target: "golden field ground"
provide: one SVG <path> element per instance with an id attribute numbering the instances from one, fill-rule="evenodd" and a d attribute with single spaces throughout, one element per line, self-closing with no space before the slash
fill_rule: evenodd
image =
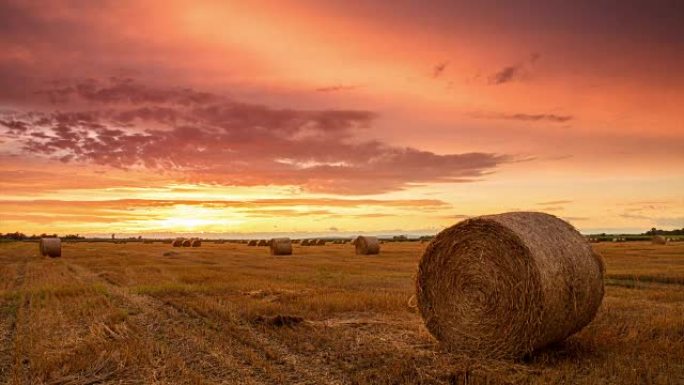
<path id="1" fill-rule="evenodd" d="M 0 384 L 480 384 L 519 383 L 546 384 L 684 384 L 684 242 L 660 246 L 647 243 L 593 244 L 607 264 L 606 295 L 596 319 L 585 329 L 566 341 L 518 362 L 482 360 L 445 353 L 426 330 L 411 300 L 417 263 L 425 245 L 413 242 L 384 244 L 380 256 L 355 256 L 351 245 L 295 246 L 294 256 L 272 257 L 264 247 L 205 243 L 199 249 L 178 249 L 166 244 L 65 243 L 61 259 L 39 257 L 37 243 L 0 243 Z"/>

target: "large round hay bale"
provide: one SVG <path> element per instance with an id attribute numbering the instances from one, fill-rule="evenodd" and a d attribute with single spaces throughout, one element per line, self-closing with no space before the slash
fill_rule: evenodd
<path id="1" fill-rule="evenodd" d="M 355 252 L 356 254 L 365 255 L 370 255 L 379 254 L 380 250 L 380 243 L 377 237 L 367 236 L 359 236 L 354 240 Z"/>
<path id="2" fill-rule="evenodd" d="M 200 247 L 202 243 L 202 241 L 200 239 L 196 238 L 191 241 L 191 247 Z"/>
<path id="3" fill-rule="evenodd" d="M 660 235 L 656 235 L 652 237 L 652 244 L 663 245 L 667 244 L 668 243 L 668 239 Z"/>
<path id="4" fill-rule="evenodd" d="M 269 241 L 270 253 L 273 255 L 292 255 L 292 241 L 288 238 L 274 238 Z"/>
<path id="5" fill-rule="evenodd" d="M 184 239 L 185 238 L 177 238 L 173 241 L 172 246 L 175 247 L 181 247 L 183 245 Z"/>
<path id="6" fill-rule="evenodd" d="M 51 237 L 49 238 L 41 238 L 39 244 L 39 249 L 42 256 L 47 256 L 55 258 L 56 257 L 61 257 L 61 239 L 56 237 Z"/>
<path id="7" fill-rule="evenodd" d="M 188 239 L 184 239 L 182 243 L 182 247 L 191 247 L 192 243 L 192 240 Z"/>
<path id="8" fill-rule="evenodd" d="M 562 340 L 586 326 L 594 318 L 604 295 L 603 277 L 604 267 L 601 257 L 595 254 L 583 236 L 568 223 L 551 215 L 531 212 L 515 212 L 468 219 L 439 233 L 427 247 L 420 261 L 416 284 L 419 310 L 429 331 L 450 350 L 479 356 L 516 358 L 554 342 Z"/>

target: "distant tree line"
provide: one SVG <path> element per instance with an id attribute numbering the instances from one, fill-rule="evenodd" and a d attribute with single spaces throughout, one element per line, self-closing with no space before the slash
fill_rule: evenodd
<path id="1" fill-rule="evenodd" d="M 12 233 L 0 233 L 0 240 L 18 240 L 16 241 L 24 240 L 34 240 L 46 237 L 58 237 L 58 234 L 45 234 L 45 233 L 38 235 L 31 235 L 29 236 L 23 233 L 19 232 Z M 66 239 L 84 239 L 86 238 L 77 234 L 68 234 L 59 238 Z"/>
<path id="2" fill-rule="evenodd" d="M 654 228 L 652 228 L 652 229 L 642 234 L 651 236 L 656 235 L 684 235 L 684 228 L 680 229 L 670 230 L 661 230 Z"/>

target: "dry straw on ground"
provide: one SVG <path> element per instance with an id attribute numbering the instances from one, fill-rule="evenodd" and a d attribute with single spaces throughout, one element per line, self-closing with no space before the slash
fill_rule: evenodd
<path id="1" fill-rule="evenodd" d="M 274 238 L 269 241 L 270 253 L 273 255 L 292 255 L 292 243 L 289 238 Z"/>
<path id="2" fill-rule="evenodd" d="M 584 237 L 569 224 L 551 215 L 531 212 L 517 212 L 468 219 L 439 233 L 426 249 L 420 261 L 417 279 L 417 293 L 419 309 L 430 332 L 451 350 L 481 356 L 515 358 L 567 337 L 583 328 L 593 319 L 603 298 L 603 263 L 601 257 L 595 254 Z"/>
<path id="3" fill-rule="evenodd" d="M 652 244 L 663 245 L 667 244 L 668 243 L 668 239 L 660 235 L 657 235 L 652 238 Z"/>
<path id="4" fill-rule="evenodd" d="M 41 238 L 39 244 L 39 249 L 42 256 L 57 257 L 61 257 L 61 238 L 51 237 L 53 238 Z"/>
<path id="5" fill-rule="evenodd" d="M 377 237 L 367 236 L 359 236 L 354 240 L 355 250 L 355 254 L 366 255 L 370 255 L 379 254 L 380 250 L 380 243 Z"/>

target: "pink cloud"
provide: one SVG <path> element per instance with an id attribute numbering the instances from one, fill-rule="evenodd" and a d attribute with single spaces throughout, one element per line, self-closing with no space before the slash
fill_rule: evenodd
<path id="1" fill-rule="evenodd" d="M 181 172 L 188 181 L 235 185 L 297 185 L 308 191 L 353 194 L 379 193 L 402 189 L 412 184 L 442 182 L 469 182 L 480 178 L 511 159 L 507 156 L 488 153 L 438 154 L 409 147 L 398 147 L 379 142 L 359 139 L 362 131 L 370 127 L 375 117 L 374 112 L 359 110 L 310 110 L 275 108 L 264 105 L 244 103 L 207 93 L 181 88 L 155 88 L 127 80 L 114 79 L 104 83 L 92 80 L 59 89 L 60 98 L 53 98 L 54 90 L 42 92 L 58 104 L 59 111 L 4 114 L 0 122 L 5 128 L 3 135 L 19 143 L 25 154 L 45 156 L 65 162 L 82 162 L 124 169 L 138 168 Z"/>

